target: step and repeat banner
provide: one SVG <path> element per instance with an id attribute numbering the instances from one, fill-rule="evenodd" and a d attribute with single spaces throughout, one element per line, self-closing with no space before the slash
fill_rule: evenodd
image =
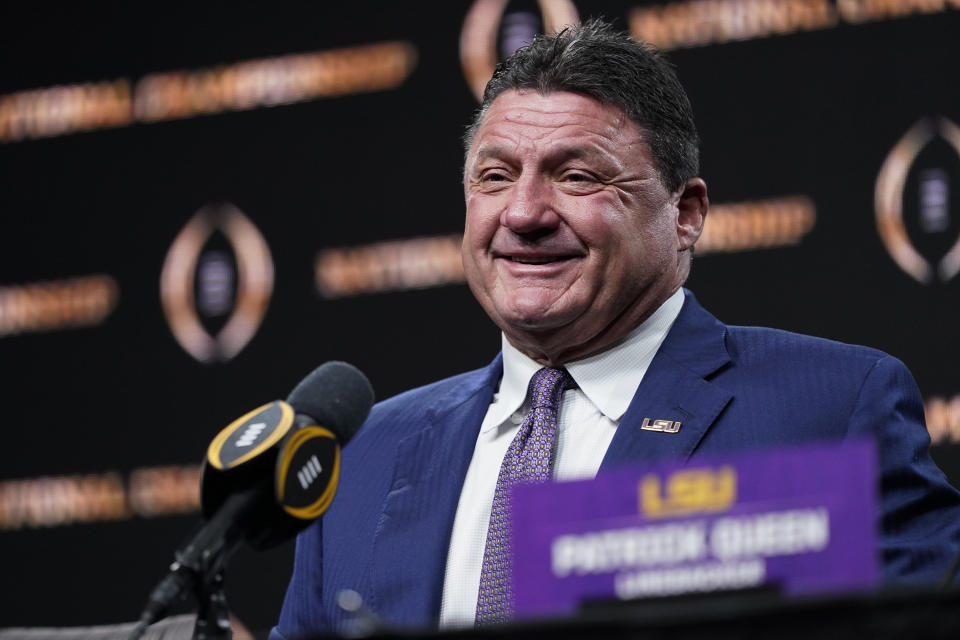
<path id="1" fill-rule="evenodd" d="M 960 90 L 953 80 L 960 51 L 960 0 L 692 0 L 656 3 L 626 0 L 478 0 L 457 2 L 273 3 L 270 9 L 226 4 L 178 7 L 132 5 L 110 10 L 8 3 L 1 9 L 3 69 L 0 73 L 0 344 L 6 423 L 0 457 L 0 626 L 93 624 L 133 620 L 198 518 L 198 467 L 208 441 L 233 419 L 290 391 L 314 366 L 331 359 L 347 360 L 366 372 L 380 397 L 488 363 L 498 351 L 499 335 L 464 286 L 458 251 L 463 218 L 461 135 L 496 61 L 536 34 L 602 15 L 667 52 L 690 94 L 703 141 L 703 171 L 713 204 L 688 285 L 709 310 L 728 323 L 767 325 L 880 348 L 907 362 L 923 391 L 931 435 L 955 483 L 960 471 L 948 454 L 960 437 L 960 331 Z M 291 543 L 271 553 L 240 552 L 227 576 L 230 608 L 253 629 L 266 629 L 276 617 L 290 571 Z"/>

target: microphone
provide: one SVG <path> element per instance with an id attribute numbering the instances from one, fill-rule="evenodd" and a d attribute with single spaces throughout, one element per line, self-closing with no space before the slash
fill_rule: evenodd
<path id="1" fill-rule="evenodd" d="M 365 376 L 353 366 L 342 362 L 328 362 L 315 369 L 295 387 L 286 400 L 268 403 L 242 416 L 223 429 L 210 443 L 204 465 L 201 486 L 201 511 L 209 523 L 238 496 L 252 489 L 254 495 L 245 500 L 244 517 L 230 521 L 240 528 L 249 543 L 256 549 L 266 549 L 289 538 L 322 514 L 332 501 L 339 476 L 339 447 L 350 439 L 364 421 L 373 403 L 373 391 Z"/>
<path id="2" fill-rule="evenodd" d="M 293 536 L 326 511 L 332 501 L 339 479 L 340 447 L 352 437 L 366 419 L 375 397 L 368 379 L 354 366 L 333 360 L 318 367 L 296 386 L 285 401 L 276 401 L 260 406 L 229 424 L 209 443 L 201 481 L 201 509 L 206 522 L 187 544 L 177 551 L 168 575 L 153 589 L 139 622 L 129 637 L 134 640 L 151 624 L 165 615 L 170 606 L 191 588 L 207 585 L 224 567 L 228 559 L 244 540 L 257 549 L 267 549 Z"/>

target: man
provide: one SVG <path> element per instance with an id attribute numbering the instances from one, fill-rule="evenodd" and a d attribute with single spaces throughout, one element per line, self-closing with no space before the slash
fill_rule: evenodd
<path id="1" fill-rule="evenodd" d="M 350 588 L 388 625 L 415 627 L 466 625 L 510 616 L 489 592 L 491 559 L 502 541 L 499 516 L 504 488 L 516 471 L 534 443 L 546 438 L 545 474 L 560 479 L 590 477 L 605 468 L 733 450 L 868 435 L 877 439 L 882 473 L 883 576 L 888 580 L 933 581 L 942 573 L 960 542 L 958 497 L 929 458 L 920 397 L 905 366 L 881 352 L 768 329 L 725 326 L 707 313 L 683 287 L 708 208 L 706 184 L 698 176 L 697 138 L 688 101 L 671 68 L 653 51 L 597 22 L 535 41 L 497 69 L 468 137 L 464 177 L 466 205 L 463 263 L 470 290 L 503 333 L 503 352 L 489 366 L 378 403 L 358 435 L 344 450 L 340 491 L 330 511 L 298 539 L 297 560 L 276 636 L 291 638 L 349 629 L 351 615 L 337 606 L 337 593 Z M 669 435 L 640 429 L 643 417 L 680 420 L 681 431 Z"/>

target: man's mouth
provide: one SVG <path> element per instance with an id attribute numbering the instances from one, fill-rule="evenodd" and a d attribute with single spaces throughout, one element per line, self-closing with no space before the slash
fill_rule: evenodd
<path id="1" fill-rule="evenodd" d="M 556 256 L 534 257 L 508 256 L 511 261 L 523 264 L 538 265 L 550 263 L 569 259 L 571 256 Z"/>

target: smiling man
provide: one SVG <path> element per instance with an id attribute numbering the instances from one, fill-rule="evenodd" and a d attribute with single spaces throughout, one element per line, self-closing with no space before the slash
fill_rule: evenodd
<path id="1" fill-rule="evenodd" d="M 737 450 L 852 437 L 873 437 L 878 444 L 882 496 L 878 514 L 884 579 L 893 582 L 933 582 L 943 573 L 960 544 L 960 498 L 930 459 L 919 392 L 903 364 L 880 351 L 769 329 L 723 325 L 682 288 L 708 211 L 707 188 L 698 175 L 698 141 L 688 100 L 671 67 L 653 50 L 597 21 L 537 40 L 498 67 L 468 134 L 464 176 L 466 207 L 463 265 L 472 292 L 503 335 L 502 351 L 487 367 L 401 394 L 375 406 L 366 424 L 343 452 L 340 491 L 327 515 L 299 536 L 294 573 L 274 639 L 351 631 L 356 616 L 337 604 L 342 590 L 355 590 L 379 621 L 397 627 L 467 626 L 511 619 L 509 488 L 515 482 L 592 477 L 602 469 Z M 643 428 L 651 420 L 669 420 L 677 429 L 656 431 Z"/>
<path id="2" fill-rule="evenodd" d="M 601 351 L 634 329 L 681 287 L 689 272 L 691 250 L 701 231 L 707 209 L 706 184 L 694 176 L 673 190 L 665 187 L 644 131 L 617 106 L 564 90 L 545 94 L 529 89 L 510 89 L 492 101 L 472 139 L 465 170 L 466 220 L 463 254 L 465 273 L 474 295 L 515 347 L 540 364 L 555 366 Z"/>

